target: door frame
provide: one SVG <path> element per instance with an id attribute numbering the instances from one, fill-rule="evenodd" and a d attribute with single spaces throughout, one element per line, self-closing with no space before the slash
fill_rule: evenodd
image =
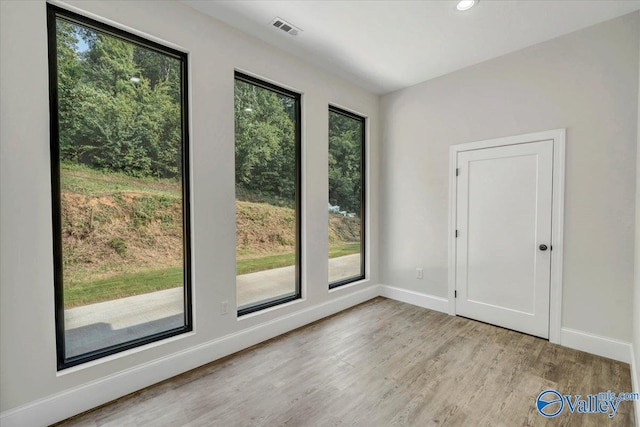
<path id="1" fill-rule="evenodd" d="M 456 250 L 457 244 L 455 235 L 457 211 L 457 181 L 456 177 L 457 157 L 460 152 L 542 141 L 553 140 L 552 204 L 551 258 L 549 325 L 549 342 L 560 344 L 562 309 L 562 292 L 564 201 L 565 154 L 566 128 L 552 130 L 506 137 L 471 142 L 450 146 L 449 187 L 448 288 L 448 314 L 456 315 L 455 289 L 456 285 Z"/>

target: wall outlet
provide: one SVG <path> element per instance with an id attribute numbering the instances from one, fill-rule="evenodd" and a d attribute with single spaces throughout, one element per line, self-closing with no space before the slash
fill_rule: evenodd
<path id="1" fill-rule="evenodd" d="M 223 301 L 221 304 L 221 314 L 224 315 L 228 314 L 228 301 Z"/>
<path id="2" fill-rule="evenodd" d="M 419 279 L 423 279 L 423 268 L 416 268 L 416 278 Z"/>

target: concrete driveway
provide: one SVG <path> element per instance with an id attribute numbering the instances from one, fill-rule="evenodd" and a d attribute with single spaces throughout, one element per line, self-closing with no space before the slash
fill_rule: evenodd
<path id="1" fill-rule="evenodd" d="M 144 337 L 160 332 L 182 327 L 184 323 L 183 312 L 183 289 L 179 287 L 65 310 L 65 341 L 67 358 L 95 350 Z M 295 267 L 291 266 L 237 276 L 237 302 L 239 307 L 259 301 L 279 296 L 283 296 L 294 292 Z M 360 254 L 329 259 L 329 276 L 331 282 L 359 274 L 360 269 Z"/>
<path id="2" fill-rule="evenodd" d="M 285 296 L 295 292 L 295 266 L 290 266 L 237 276 L 236 282 L 237 286 L 237 302 L 239 307 L 280 296 Z M 355 276 L 360 274 L 360 254 L 351 255 L 329 259 L 329 282 L 334 282 L 348 277 Z"/>

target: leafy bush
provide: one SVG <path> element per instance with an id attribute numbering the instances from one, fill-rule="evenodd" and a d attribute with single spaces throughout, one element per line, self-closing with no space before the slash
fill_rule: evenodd
<path id="1" fill-rule="evenodd" d="M 108 245 L 118 254 L 123 256 L 126 252 L 127 248 L 127 244 L 125 240 L 121 238 L 117 237 L 109 241 Z"/>

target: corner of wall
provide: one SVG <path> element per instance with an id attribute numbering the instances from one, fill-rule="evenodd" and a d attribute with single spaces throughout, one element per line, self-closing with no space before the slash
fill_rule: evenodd
<path id="1" fill-rule="evenodd" d="M 640 42 L 638 48 L 638 83 L 637 128 L 636 177 L 636 187 L 635 191 L 636 197 L 635 230 L 635 254 L 634 263 L 635 269 L 633 307 L 633 331 L 631 351 L 631 364 L 632 386 L 634 392 L 640 393 Z M 640 400 L 635 400 L 635 415 L 636 425 L 640 425 Z M 640 10 L 637 14 L 637 23 L 638 31 L 640 34 Z"/>

